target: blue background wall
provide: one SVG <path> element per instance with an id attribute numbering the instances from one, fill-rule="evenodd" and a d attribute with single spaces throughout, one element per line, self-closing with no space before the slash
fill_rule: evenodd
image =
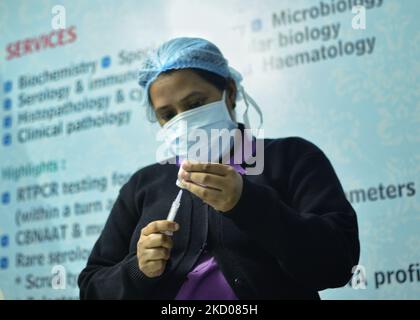
<path id="1" fill-rule="evenodd" d="M 137 104 L 141 93 L 137 87 L 135 77 L 140 58 L 145 50 L 175 36 L 197 36 L 207 38 L 219 46 L 232 66 L 242 72 L 246 89 L 261 107 L 265 116 L 264 128 L 266 137 L 300 136 L 312 141 L 322 148 L 331 160 L 358 215 L 362 250 L 360 263 L 366 275 L 366 289 L 342 288 L 321 292 L 324 299 L 418 299 L 420 295 L 420 204 L 418 192 L 420 172 L 419 33 L 418 19 L 420 12 L 417 0 L 387 0 L 367 1 L 366 30 L 354 30 L 351 25 L 354 14 L 348 10 L 289 25 L 278 25 L 277 20 L 283 10 L 292 13 L 321 6 L 321 1 L 180 1 L 62 1 L 66 14 L 65 45 L 35 50 L 42 36 L 51 33 L 51 9 L 57 1 L 4 1 L 0 1 L 0 84 L 1 120 L 0 169 L 0 297 L 7 299 L 78 298 L 76 279 L 102 227 L 120 187 L 136 169 L 154 162 L 156 125 L 147 122 L 145 110 Z M 317 54 L 312 50 L 339 50 L 339 42 L 366 46 L 366 40 L 375 41 L 371 50 L 290 66 L 299 53 Z M 336 39 L 320 39 L 279 47 L 280 34 L 340 24 Z M 20 85 L 21 79 L 72 67 L 75 74 L 26 88 Z M 63 265 L 67 276 L 66 290 L 51 289 L 52 266 Z M 59 127 L 54 136 L 28 140 L 28 132 L 52 127 Z M 33 39 L 27 46 L 34 52 L 10 59 L 9 54 L 26 39 Z M 33 194 L 31 186 L 56 184 L 58 194 Z M 348 1 L 328 0 L 322 4 L 342 8 Z M 81 110 L 69 109 L 69 103 L 79 103 L 89 101 Z M 67 114 L 56 114 L 63 106 L 67 106 Z M 92 119 L 107 121 L 92 126 Z M 259 117 L 252 113 L 252 123 L 256 124 Z M 61 95 L 50 93 L 62 87 Z"/>

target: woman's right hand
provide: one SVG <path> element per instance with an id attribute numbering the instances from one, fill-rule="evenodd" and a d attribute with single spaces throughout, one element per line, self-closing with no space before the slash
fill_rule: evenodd
<path id="1" fill-rule="evenodd" d="M 171 237 L 162 233 L 169 232 L 173 232 L 179 230 L 179 226 L 176 222 L 165 220 L 160 220 L 158 221 L 153 221 L 141 230 L 140 238 L 137 244 L 137 255 L 139 268 L 146 276 L 151 278 L 160 276 L 164 272 L 167 261 L 170 256 L 170 251 L 173 245 Z"/>

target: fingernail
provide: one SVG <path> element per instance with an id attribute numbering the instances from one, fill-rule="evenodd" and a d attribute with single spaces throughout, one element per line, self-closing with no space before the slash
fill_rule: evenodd
<path id="1" fill-rule="evenodd" d="M 189 176 L 190 176 L 188 172 L 182 171 L 181 175 L 182 179 L 187 180 L 189 180 Z"/>
<path id="2" fill-rule="evenodd" d="M 176 223 L 175 226 L 175 231 L 179 230 L 179 226 L 180 228 L 179 224 Z"/>
<path id="3" fill-rule="evenodd" d="M 178 173 L 178 178 L 181 179 L 182 179 L 182 176 L 184 172 L 182 168 L 181 168 Z"/>
<path id="4" fill-rule="evenodd" d="M 181 166 L 182 166 L 183 169 L 188 169 L 189 165 L 189 161 L 188 160 L 184 160 L 186 161 L 183 161 Z"/>
<path id="5" fill-rule="evenodd" d="M 185 186 L 182 180 L 183 179 L 178 179 L 176 182 L 176 184 L 179 188 L 184 189 L 185 189 Z"/>

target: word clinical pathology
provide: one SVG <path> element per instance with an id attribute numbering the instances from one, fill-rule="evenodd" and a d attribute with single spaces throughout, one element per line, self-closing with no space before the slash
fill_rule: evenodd
<path id="1" fill-rule="evenodd" d="M 77 37 L 76 30 L 76 26 L 70 26 L 69 28 L 65 29 L 54 30 L 47 34 L 43 34 L 37 37 L 33 37 L 7 44 L 6 49 L 7 54 L 6 56 L 6 60 L 9 60 L 17 58 L 44 50 L 67 45 L 76 41 Z"/>

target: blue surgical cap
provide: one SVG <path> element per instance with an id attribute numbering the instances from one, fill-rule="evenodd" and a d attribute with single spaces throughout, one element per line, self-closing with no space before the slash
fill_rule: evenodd
<path id="1" fill-rule="evenodd" d="M 224 57 L 218 47 L 209 41 L 201 38 L 183 37 L 178 37 L 165 42 L 156 49 L 150 51 L 143 60 L 140 66 L 138 82 L 141 88 L 143 88 L 143 94 L 141 104 L 147 106 L 148 112 L 153 109 L 150 102 L 149 89 L 154 80 L 163 72 L 176 69 L 196 68 L 212 72 L 225 78 L 230 78 L 234 80 L 238 89 L 237 100 L 244 98 L 248 111 L 248 100 L 256 109 L 262 118 L 261 113 L 255 102 L 245 92 L 241 85 L 242 77 L 240 73 L 228 65 L 228 61 Z"/>

